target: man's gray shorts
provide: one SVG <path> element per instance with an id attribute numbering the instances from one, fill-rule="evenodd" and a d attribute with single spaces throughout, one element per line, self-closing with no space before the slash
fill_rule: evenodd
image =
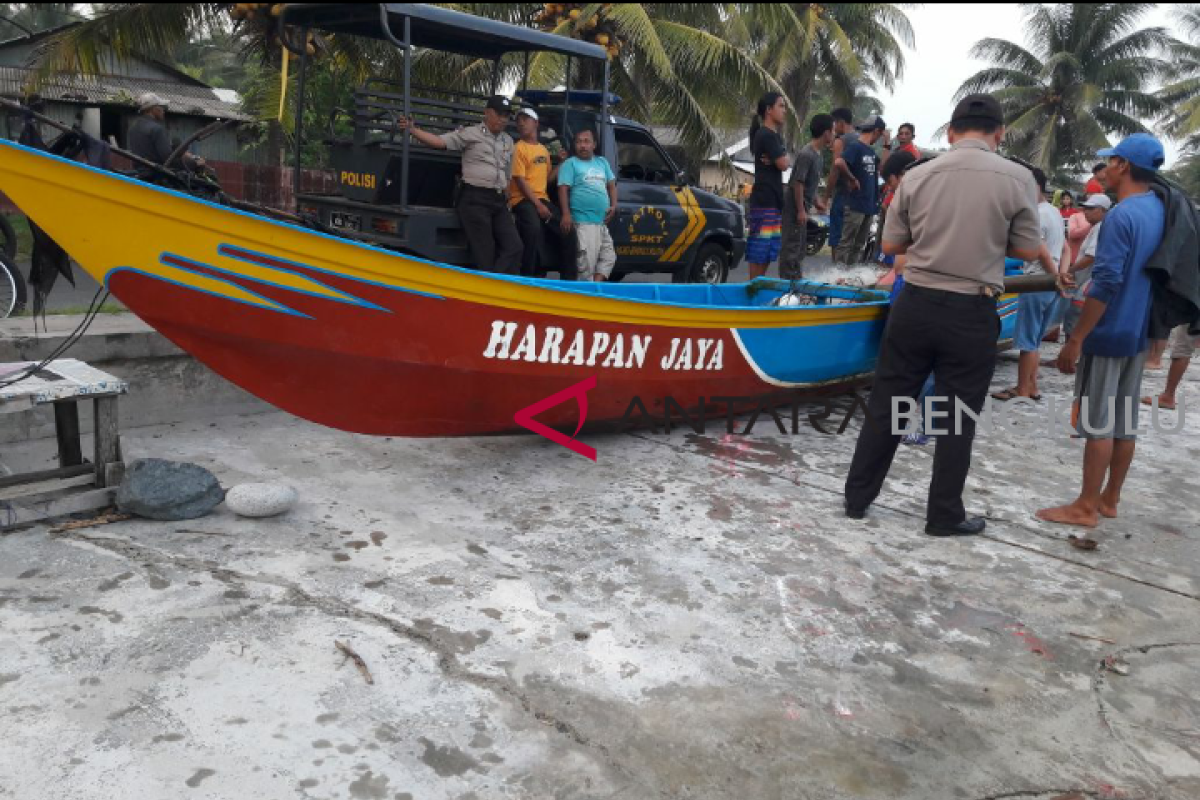
<path id="1" fill-rule="evenodd" d="M 780 278 L 786 280 L 798 280 L 803 278 L 803 264 L 806 256 L 807 244 L 807 226 L 801 226 L 797 224 L 794 209 L 786 208 L 783 215 L 782 228 L 782 241 L 779 259 L 779 268 Z"/>
<path id="2" fill-rule="evenodd" d="M 1144 352 L 1132 357 L 1109 357 L 1083 355 L 1077 367 L 1075 393 L 1079 404 L 1077 430 L 1084 439 L 1135 439 L 1138 425 L 1142 378 L 1146 354 Z"/>

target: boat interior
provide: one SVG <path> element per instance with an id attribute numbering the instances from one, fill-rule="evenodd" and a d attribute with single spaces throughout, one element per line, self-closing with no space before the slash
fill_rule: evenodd
<path id="1" fill-rule="evenodd" d="M 509 278 L 517 281 L 559 290 L 635 301 L 696 307 L 756 308 L 793 308 L 807 306 L 858 305 L 886 305 L 890 298 L 886 291 L 843 285 L 824 284 L 811 281 L 787 281 L 763 278 L 747 283 L 719 284 L 662 284 L 640 283 L 574 282 L 527 278 Z"/>

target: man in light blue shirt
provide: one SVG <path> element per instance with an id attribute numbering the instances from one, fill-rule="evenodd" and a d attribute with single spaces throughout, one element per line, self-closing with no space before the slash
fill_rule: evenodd
<path id="1" fill-rule="evenodd" d="M 565 236 L 574 229 L 578 246 L 578 280 L 606 281 L 616 263 L 615 249 L 607 225 L 615 214 L 618 202 L 615 176 L 607 160 L 594 154 L 596 143 L 594 133 L 589 129 L 583 129 L 576 134 L 574 141 L 575 155 L 562 164 L 558 173 L 558 188 L 560 204 L 564 211 L 560 225 Z"/>

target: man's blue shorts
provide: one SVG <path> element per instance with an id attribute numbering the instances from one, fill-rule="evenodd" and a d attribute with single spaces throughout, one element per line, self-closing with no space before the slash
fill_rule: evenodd
<path id="1" fill-rule="evenodd" d="M 1057 323 L 1061 304 L 1065 300 L 1056 292 L 1039 292 L 1019 295 L 1017 319 L 1014 339 L 1015 347 L 1022 352 L 1038 351 L 1043 338 L 1052 326 Z"/>
<path id="2" fill-rule="evenodd" d="M 762 264 L 767 265 L 779 259 L 782 241 L 782 214 L 779 209 L 759 208 L 750 208 L 746 216 L 747 228 L 747 246 L 745 254 L 746 261 L 750 264 Z"/>

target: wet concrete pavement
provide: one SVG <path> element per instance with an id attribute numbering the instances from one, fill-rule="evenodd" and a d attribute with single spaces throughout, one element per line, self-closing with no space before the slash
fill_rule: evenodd
<path id="1" fill-rule="evenodd" d="M 360 437 L 331 431 L 275 413 L 129 430 L 124 454 L 184 459 L 212 468 L 227 487 L 249 480 L 283 480 L 300 488 L 302 504 L 283 518 L 249 522 L 226 511 L 186 523 L 131 521 L 60 534 L 40 525 L 0 537 L 0 798 L 416 798 L 755 798 L 963 798 L 1194 798 L 1200 795 L 1200 558 L 1200 484 L 1195 479 L 1200 413 L 1188 417 L 1185 436 L 1144 436 L 1118 520 L 1104 521 L 1095 553 L 1074 551 L 1061 530 L 1031 518 L 1036 507 L 1069 499 L 1078 486 L 1082 444 L 1032 435 L 1035 411 L 1020 411 L 1015 435 L 979 439 L 967 505 L 990 519 L 985 538 L 944 542 L 920 534 L 932 448 L 903 447 L 883 496 L 864 523 L 840 517 L 840 491 L 858 422 L 843 435 L 783 435 L 764 417 L 748 436 L 728 436 L 719 420 L 703 436 L 681 431 L 583 437 L 600 451 L 595 464 L 534 436 L 428 441 Z M 5 447 L 4 460 L 18 469 L 49 462 L 49 443 Z M 1043 394 L 1068 397 L 1068 378 L 1046 374 Z M 995 386 L 1010 385 L 1016 363 L 1004 360 Z M 336 641 L 360 655 L 367 673 L 345 658 Z M 1183 392 L 1199 409 L 1194 370 Z"/>

